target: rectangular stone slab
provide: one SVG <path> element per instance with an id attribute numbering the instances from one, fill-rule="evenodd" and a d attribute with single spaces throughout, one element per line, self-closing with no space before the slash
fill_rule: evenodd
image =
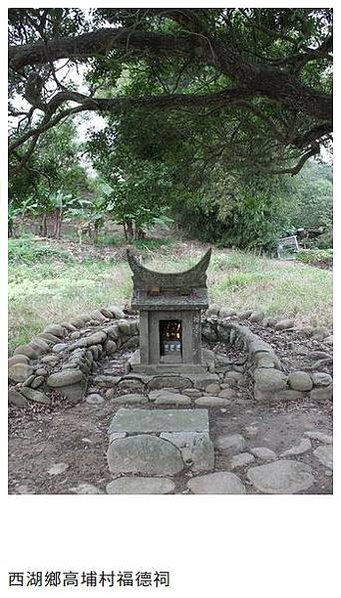
<path id="1" fill-rule="evenodd" d="M 142 409 L 130 409 L 120 408 L 111 421 L 108 433 L 118 432 L 137 433 L 180 432 L 209 432 L 208 410 L 204 409 L 187 410 L 165 409 L 152 410 Z"/>

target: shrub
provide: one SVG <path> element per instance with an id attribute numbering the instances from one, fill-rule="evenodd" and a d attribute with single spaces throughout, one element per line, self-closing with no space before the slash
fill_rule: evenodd
<path id="1" fill-rule="evenodd" d="M 40 243 L 35 242 L 32 237 L 22 237 L 19 239 L 10 239 L 8 245 L 8 259 L 9 263 L 23 263 L 30 264 L 40 262 L 44 259 L 44 262 L 58 259 L 63 262 L 68 262 L 73 261 L 72 255 L 67 251 L 47 245 L 40 245 Z"/>

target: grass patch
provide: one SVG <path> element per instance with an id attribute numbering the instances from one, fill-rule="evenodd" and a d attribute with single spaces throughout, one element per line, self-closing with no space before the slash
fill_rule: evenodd
<path id="1" fill-rule="evenodd" d="M 234 252 L 229 255 L 219 256 L 209 271 L 209 293 L 211 302 L 232 307 L 236 309 L 251 309 L 262 308 L 268 315 L 294 317 L 297 323 L 319 323 L 330 327 L 332 323 L 332 274 L 328 271 L 316 269 L 294 262 L 282 262 L 253 254 Z"/>
<path id="2" fill-rule="evenodd" d="M 74 260 L 68 252 L 53 245 L 39 245 L 29 237 L 9 241 L 9 314 L 10 350 L 20 344 L 28 342 L 49 323 L 68 321 L 77 316 L 114 303 L 122 305 L 130 301 L 132 289 L 131 272 L 125 259 L 114 264 L 103 260 L 89 258 L 81 262 Z M 308 323 L 332 326 L 332 272 L 296 262 L 284 263 L 251 253 L 233 252 L 228 253 L 215 250 L 208 271 L 209 302 L 234 308 L 238 310 L 261 308 L 269 315 L 295 317 L 297 323 Z M 196 264 L 204 250 L 199 246 L 188 255 L 188 247 L 172 239 L 165 243 L 151 245 L 152 238 L 148 244 L 146 267 L 164 272 L 185 270 Z M 178 258 L 179 250 L 186 258 Z"/>
<path id="3" fill-rule="evenodd" d="M 116 303 L 122 305 L 130 299 L 132 287 L 131 276 L 127 263 L 121 262 L 114 265 L 102 260 L 88 260 L 81 262 L 72 261 L 65 263 L 56 258 L 51 262 L 10 262 L 9 274 L 9 344 L 10 350 L 20 344 L 29 342 L 33 336 L 44 328 L 48 323 L 67 321 L 79 315 L 93 311 L 99 307 Z"/>

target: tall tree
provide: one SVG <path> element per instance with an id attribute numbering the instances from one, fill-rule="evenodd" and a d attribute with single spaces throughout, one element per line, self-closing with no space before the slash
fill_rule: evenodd
<path id="1" fill-rule="evenodd" d="M 279 9 L 179 9 L 93 9 L 91 18 L 78 9 L 10 9 L 10 44 L 9 51 L 11 114 L 22 123 L 11 133 L 10 152 L 20 168 L 32 153 L 40 135 L 68 116 L 87 111 L 118 114 L 138 108 L 173 111 L 181 115 L 188 111 L 190 119 L 220 119 L 222 126 L 221 146 L 233 148 L 233 159 L 251 163 L 260 170 L 296 174 L 309 158 L 318 154 L 322 145 L 330 145 L 332 126 L 331 66 L 332 54 L 332 11 L 328 9 L 289 8 Z M 138 86 L 127 93 L 118 93 L 117 82 L 127 68 L 146 74 L 157 82 L 152 90 Z M 80 93 L 71 82 L 60 78 L 69 65 L 87 64 L 89 93 Z M 13 99 L 19 95 L 25 98 L 28 109 L 18 110 Z"/>

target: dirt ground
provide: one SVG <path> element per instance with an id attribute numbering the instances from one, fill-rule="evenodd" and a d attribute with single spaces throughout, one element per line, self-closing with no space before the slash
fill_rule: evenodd
<path id="1" fill-rule="evenodd" d="M 108 447 L 107 432 L 110 420 L 118 408 L 114 401 L 106 399 L 103 403 L 92 405 L 84 401 L 76 406 L 71 406 L 56 395 L 51 407 L 40 406 L 28 410 L 11 408 L 9 415 L 9 494 L 74 494 L 78 485 L 84 483 L 93 484 L 100 493 L 105 493 L 106 484 L 112 479 L 107 466 L 106 453 Z M 237 399 L 224 409 L 209 409 L 210 432 L 213 442 L 219 435 L 239 433 L 246 439 L 248 448 L 263 446 L 272 449 L 279 455 L 285 450 L 299 443 L 305 431 L 316 430 L 330 434 L 332 430 L 332 402 L 316 403 L 309 400 L 272 405 L 258 404 L 252 397 L 251 387 L 239 388 Z M 310 369 L 309 353 L 319 350 L 330 352 L 330 348 L 321 342 L 300 338 L 298 332 L 288 331 L 274 334 L 271 330 L 252 324 L 253 330 L 271 342 L 282 361 L 285 369 Z M 316 483 L 305 493 L 312 494 L 332 494 L 332 479 L 326 467 L 320 464 L 311 451 L 294 458 L 312 466 Z M 106 362 L 102 366 L 107 372 L 111 365 L 114 375 L 122 372 L 122 362 L 128 357 L 127 352 L 121 352 L 112 363 Z M 184 471 L 173 479 L 176 483 L 175 493 L 187 493 L 186 484 L 192 473 Z M 229 459 L 217 451 L 215 457 L 215 471 L 230 471 Z M 246 487 L 248 493 L 257 493 L 246 478 L 246 467 L 236 472 Z M 64 473 L 53 475 L 47 472 L 53 465 L 63 463 L 68 466 Z M 326 364 L 324 371 L 331 371 L 331 364 Z M 219 344 L 215 349 L 224 350 L 224 345 Z M 143 408 L 158 409 L 152 405 L 148 405 Z"/>

